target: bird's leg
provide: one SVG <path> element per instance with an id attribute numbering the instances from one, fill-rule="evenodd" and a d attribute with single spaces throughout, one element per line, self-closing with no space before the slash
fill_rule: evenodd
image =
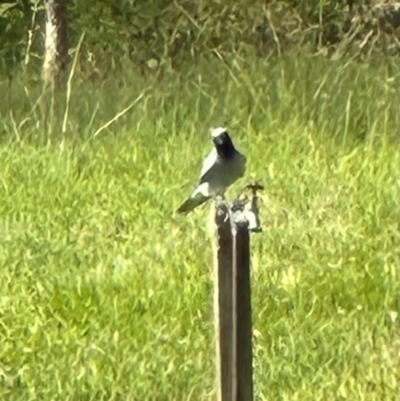
<path id="1" fill-rule="evenodd" d="M 231 221 L 232 213 L 231 209 L 231 205 L 229 202 L 226 198 L 224 193 L 217 193 L 215 196 L 215 202 L 216 208 L 221 207 L 227 211 L 228 213 L 226 217 L 230 219 Z"/>
<path id="2" fill-rule="evenodd" d="M 224 203 L 229 209 L 229 202 L 226 200 L 225 195 L 224 193 L 220 193 L 216 195 L 216 199 L 220 198 L 219 201 L 220 202 Z"/>
<path id="3" fill-rule="evenodd" d="M 217 217 L 218 215 L 221 220 L 222 215 L 223 217 L 224 215 L 223 222 L 230 218 L 230 208 L 226 201 L 224 196 L 220 194 L 216 194 L 214 197 L 216 215 Z M 222 223 L 222 221 L 219 222 Z"/>
<path id="4" fill-rule="evenodd" d="M 216 194 L 214 200 L 216 205 L 218 205 L 222 203 L 224 203 L 224 197 L 219 194 Z"/>

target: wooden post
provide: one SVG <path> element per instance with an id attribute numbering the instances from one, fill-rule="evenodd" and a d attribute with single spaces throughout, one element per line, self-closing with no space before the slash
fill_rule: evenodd
<path id="1" fill-rule="evenodd" d="M 229 210 L 226 204 L 222 203 L 216 206 L 215 220 L 217 241 L 214 271 L 215 276 L 214 291 L 214 300 L 216 329 L 217 367 L 217 400 L 222 401 L 253 401 L 252 362 L 252 333 L 250 275 L 250 237 L 247 218 L 242 210 L 236 211 Z"/>
<path id="2" fill-rule="evenodd" d="M 253 401 L 253 380 L 252 375 L 253 371 L 252 362 L 252 322 L 251 291 L 250 268 L 250 236 L 247 222 L 237 221 L 234 218 L 232 234 L 234 243 L 233 252 L 233 298 L 234 320 L 234 342 L 235 368 L 236 376 L 234 384 L 234 401 Z"/>
<path id="3" fill-rule="evenodd" d="M 229 216 L 229 210 L 225 204 L 221 204 L 216 207 L 215 216 L 216 234 L 217 242 L 215 250 L 214 275 L 214 310 L 215 320 L 217 379 L 217 397 L 218 401 L 229 401 L 233 400 L 233 301 L 232 293 L 233 279 L 233 239 L 231 233 L 231 226 Z"/>

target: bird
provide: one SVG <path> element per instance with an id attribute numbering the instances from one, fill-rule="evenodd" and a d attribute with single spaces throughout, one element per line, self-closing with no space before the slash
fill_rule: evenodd
<path id="1" fill-rule="evenodd" d="M 246 168 L 246 157 L 238 151 L 235 147 L 228 131 L 225 127 L 219 127 L 211 130 L 211 136 L 214 147 L 204 161 L 196 188 L 190 196 L 181 205 L 177 210 L 178 213 L 187 214 L 210 199 L 220 196 L 224 198 L 224 195 L 227 188 L 244 175 Z"/>

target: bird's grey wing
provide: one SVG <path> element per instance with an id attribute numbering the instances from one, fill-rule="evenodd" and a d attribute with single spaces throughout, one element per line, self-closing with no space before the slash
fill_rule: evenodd
<path id="1" fill-rule="evenodd" d="M 220 159 L 217 152 L 215 148 L 213 148 L 204 161 L 203 164 L 200 175 L 199 179 L 198 184 L 199 185 L 209 181 L 210 177 L 214 175 L 216 169 L 218 169 L 220 164 Z"/>
<path id="2" fill-rule="evenodd" d="M 198 185 L 190 197 L 179 207 L 177 211 L 184 214 L 188 213 L 208 200 L 218 194 L 223 194 L 228 186 L 229 186 L 244 174 L 246 162 L 246 157 L 238 152 L 232 160 L 225 162 L 219 157 L 215 149 L 213 149 L 205 159 L 202 167 Z"/>
<path id="3" fill-rule="evenodd" d="M 182 205 L 178 208 L 177 213 L 188 213 L 198 206 L 204 203 L 211 198 L 213 194 L 208 181 L 210 177 L 214 175 L 213 171 L 214 171 L 218 156 L 218 155 L 214 148 L 208 155 L 204 161 L 202 167 L 199 180 L 196 188 L 189 198 L 184 201 Z"/>

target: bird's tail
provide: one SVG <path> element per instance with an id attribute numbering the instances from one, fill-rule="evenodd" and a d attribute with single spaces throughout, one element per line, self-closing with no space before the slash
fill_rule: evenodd
<path id="1" fill-rule="evenodd" d="M 178 213 L 186 214 L 188 213 L 205 202 L 211 198 L 207 197 L 201 194 L 197 194 L 197 196 L 191 197 L 186 200 L 177 210 Z"/>

